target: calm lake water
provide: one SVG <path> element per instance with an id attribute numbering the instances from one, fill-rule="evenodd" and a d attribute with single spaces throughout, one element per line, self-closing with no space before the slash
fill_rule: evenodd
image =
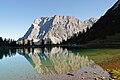
<path id="1" fill-rule="evenodd" d="M 110 76 L 110 74 L 101 66 L 97 64 L 102 63 L 108 60 L 110 60 L 117 56 L 120 56 L 120 49 L 70 49 L 58 47 L 53 47 L 51 48 L 32 48 L 16 49 L 0 50 L 0 80 L 79 80 L 84 78 L 86 80 L 95 80 L 93 79 L 100 76 L 102 77 L 107 79 L 105 80 L 109 80 Z"/>

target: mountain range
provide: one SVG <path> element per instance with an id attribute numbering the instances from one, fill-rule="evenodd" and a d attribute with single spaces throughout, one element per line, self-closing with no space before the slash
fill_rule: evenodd
<path id="1" fill-rule="evenodd" d="M 35 19 L 31 26 L 24 36 L 22 38 L 18 39 L 18 43 L 19 42 L 23 40 L 32 40 L 36 45 L 40 45 L 42 42 L 43 40 L 44 42 L 44 44 L 59 44 L 63 42 L 64 41 L 66 41 L 75 35 L 79 34 L 79 32 L 86 32 L 87 27 L 88 28 L 91 28 L 92 26 L 97 20 L 96 18 L 91 18 L 87 20 L 83 21 L 81 21 L 75 17 L 73 16 L 59 16 L 55 15 L 54 17 L 43 17 Z"/>
<path id="2" fill-rule="evenodd" d="M 83 21 L 81 21 L 75 17 L 73 16 L 59 16 L 55 15 L 54 17 L 43 17 L 35 19 L 35 20 L 32 24 L 28 31 L 26 33 L 22 38 L 18 39 L 18 43 L 19 42 L 23 40 L 31 40 L 38 45 L 42 43 L 43 40 L 44 42 L 44 44 L 66 44 L 64 45 L 73 44 L 77 45 L 84 44 L 97 46 L 96 45 L 102 46 L 105 45 L 109 47 L 110 45 L 115 46 L 117 45 L 118 47 L 120 44 L 120 0 L 119 0 L 104 14 L 106 15 L 100 16 L 102 17 L 97 20 L 96 18 L 91 18 L 87 20 Z"/>
<path id="3" fill-rule="evenodd" d="M 83 45 L 88 47 L 89 46 L 97 47 L 97 46 L 101 47 L 105 46 L 103 47 L 118 47 L 120 44 L 120 0 L 118 0 L 105 14 L 104 16 L 101 16 L 101 18 L 99 18 L 97 22 L 88 30 L 87 31 L 86 33 L 81 34 L 81 33 L 77 35 L 79 36 L 75 36 L 67 41 L 66 41 L 63 43 L 61 44 L 83 44 Z"/>
<path id="4" fill-rule="evenodd" d="M 92 40 L 96 39 L 100 38 L 99 39 L 103 38 L 103 39 L 108 37 L 106 36 L 113 36 L 119 33 L 120 33 L 120 0 L 119 0 L 114 4 L 116 5 L 112 5 L 114 6 L 110 8 L 105 14 L 105 15 L 100 18 L 92 27 L 86 34 L 84 37 L 88 40 Z"/>

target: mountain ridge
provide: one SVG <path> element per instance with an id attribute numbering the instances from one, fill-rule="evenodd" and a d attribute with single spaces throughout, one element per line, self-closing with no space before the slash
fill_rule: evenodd
<path id="1" fill-rule="evenodd" d="M 86 31 L 86 28 L 91 28 L 91 26 L 98 20 L 95 18 L 91 18 L 85 21 L 81 21 L 75 17 L 73 16 L 60 16 L 56 15 L 53 17 L 46 17 L 36 18 L 29 29 L 26 33 L 22 38 L 19 38 L 17 42 L 18 42 L 24 39 L 33 40 L 33 42 L 34 42 L 39 45 L 40 43 L 41 45 L 41 40 L 44 40 L 44 43 L 47 44 L 50 42 L 53 44 L 59 44 L 63 42 L 61 41 L 67 41 L 67 39 L 70 39 L 75 33 L 76 35 L 80 32 Z"/>
<path id="2" fill-rule="evenodd" d="M 86 33 L 80 34 L 79 35 L 74 37 L 68 41 L 67 41 L 62 44 L 70 44 L 83 45 L 87 47 L 89 46 L 90 47 L 94 46 L 95 47 L 119 47 L 120 42 L 120 38 L 117 37 L 120 37 L 119 33 L 120 35 L 120 0 L 119 0 L 109 9 L 108 10 L 99 20 L 98 18 L 98 20 Z"/>
<path id="3" fill-rule="evenodd" d="M 105 15 L 100 18 L 93 26 L 90 31 L 86 33 L 85 37 L 89 40 L 92 40 L 98 38 L 105 38 L 105 36 L 109 35 L 113 35 L 120 32 L 120 26 L 119 28 L 120 24 L 120 0 L 118 0 L 105 14 Z M 92 35 L 95 34 L 94 36 Z"/>

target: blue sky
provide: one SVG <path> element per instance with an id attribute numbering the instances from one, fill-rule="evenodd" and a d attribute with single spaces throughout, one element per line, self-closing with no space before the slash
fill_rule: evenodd
<path id="1" fill-rule="evenodd" d="M 43 16 L 49 16 L 60 15 L 64 15 L 75 16 L 81 20 L 85 20 L 91 17 L 99 18 L 100 17 L 114 4 L 117 0 L 1 0 L 0 3 L 0 36 L 4 38 L 12 38 L 17 40 L 19 38 L 23 36 L 30 26 L 34 19 Z"/>

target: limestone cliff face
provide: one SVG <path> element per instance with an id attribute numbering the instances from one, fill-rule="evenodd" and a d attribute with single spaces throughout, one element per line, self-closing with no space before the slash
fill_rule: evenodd
<path id="1" fill-rule="evenodd" d="M 73 16 L 59 16 L 55 15 L 54 17 L 43 17 L 35 19 L 35 20 L 32 24 L 28 31 L 27 30 L 26 34 L 21 38 L 17 40 L 20 41 L 24 39 L 33 40 L 36 44 L 40 44 L 43 39 L 44 41 L 44 43 L 47 44 L 50 42 L 53 44 L 59 44 L 63 41 L 67 41 L 67 39 L 69 39 L 75 34 L 79 34 L 77 33 L 84 31 L 82 30 L 86 31 L 86 28 L 89 27 L 89 28 L 93 26 L 92 25 L 98 20 L 94 18 L 91 18 L 85 21 L 81 21 L 75 17 Z"/>

